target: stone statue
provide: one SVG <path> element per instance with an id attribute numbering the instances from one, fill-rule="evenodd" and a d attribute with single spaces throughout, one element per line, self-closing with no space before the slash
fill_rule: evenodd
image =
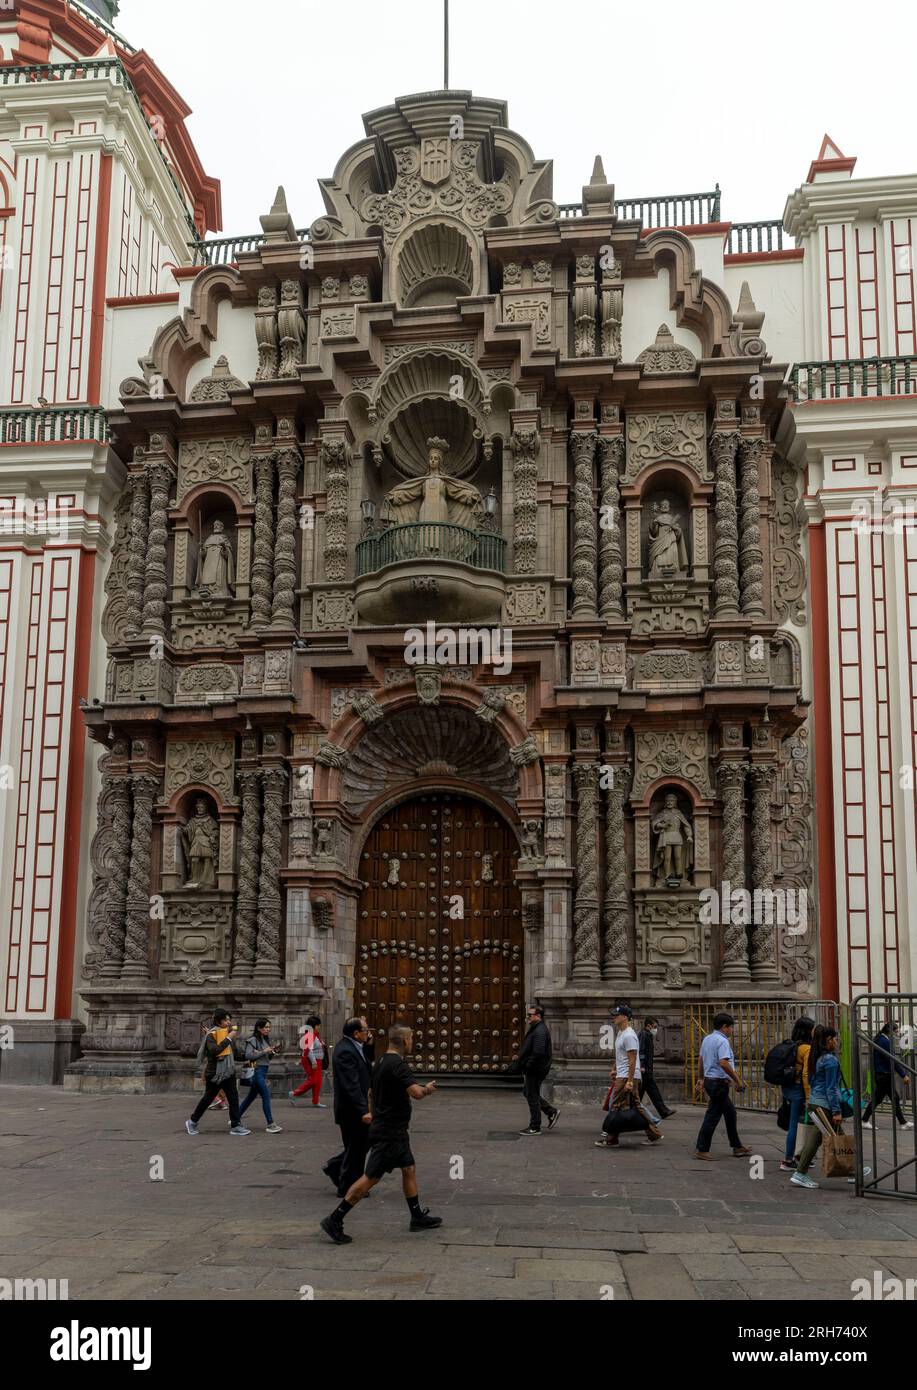
<path id="1" fill-rule="evenodd" d="M 541 854 L 540 835 L 541 837 L 542 822 L 538 820 L 529 820 L 523 823 L 521 838 L 523 857 L 528 858 L 538 858 Z"/>
<path id="2" fill-rule="evenodd" d="M 415 523 L 450 523 L 474 530 L 480 529 L 484 514 L 484 505 L 479 491 L 474 487 L 443 472 L 444 453 L 449 447 L 445 440 L 434 437 L 427 440 L 428 453 L 428 471 L 426 477 L 413 479 L 398 485 L 387 495 L 386 500 L 393 523 L 397 525 Z"/>
<path id="3" fill-rule="evenodd" d="M 331 854 L 331 844 L 333 825 L 332 820 L 323 818 L 315 820 L 315 853 L 317 857 L 323 857 Z"/>
<path id="4" fill-rule="evenodd" d="M 663 810 L 652 819 L 651 827 L 657 838 L 653 863 L 656 887 L 680 885 L 690 875 L 693 864 L 693 831 L 690 823 L 678 809 L 676 796 L 671 793 L 665 796 Z"/>
<path id="5" fill-rule="evenodd" d="M 648 560 L 648 579 L 667 579 L 685 577 L 688 571 L 688 556 L 682 528 L 671 510 L 667 498 L 653 504 L 654 517 L 649 527 L 650 542 Z"/>
<path id="6" fill-rule="evenodd" d="M 222 521 L 215 520 L 211 534 L 200 546 L 197 565 L 195 592 L 207 596 L 226 597 L 232 595 L 235 581 L 233 551 Z"/>
<path id="7" fill-rule="evenodd" d="M 199 798 L 195 804 L 195 813 L 181 829 L 181 841 L 190 875 L 183 886 L 193 889 L 211 889 L 217 886 L 216 874 L 219 855 L 219 828 L 215 819 L 209 814 L 206 801 Z"/>

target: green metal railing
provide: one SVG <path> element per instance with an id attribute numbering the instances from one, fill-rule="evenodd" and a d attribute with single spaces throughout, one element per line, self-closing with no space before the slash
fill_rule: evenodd
<path id="1" fill-rule="evenodd" d="M 731 224 L 726 247 L 728 254 L 765 252 L 783 249 L 784 228 L 781 219 Z"/>
<path id="2" fill-rule="evenodd" d="M 265 241 L 265 233 L 255 233 L 247 235 L 202 241 L 198 238 L 188 244 L 192 254 L 192 263 L 202 267 L 233 264 L 237 261 L 239 255 L 256 251 Z M 310 231 L 306 229 L 296 229 L 296 236 L 300 242 L 309 241 Z"/>
<path id="3" fill-rule="evenodd" d="M 48 81 L 54 81 L 106 79 L 124 88 L 132 97 L 145 124 L 149 127 L 149 123 L 136 89 L 122 61 L 114 57 L 81 59 L 79 62 L 4 66 L 0 67 L 0 86 L 16 86 Z M 160 142 L 153 137 L 164 168 L 178 196 L 193 237 L 197 239 L 197 228 L 187 207 L 186 196 L 166 158 Z"/>
<path id="4" fill-rule="evenodd" d="M 463 562 L 477 569 L 504 572 L 505 542 L 503 536 L 488 532 L 476 532 L 471 529 L 449 523 L 410 523 L 390 527 L 379 534 L 368 536 L 359 542 L 356 549 L 356 573 L 358 578 L 395 563 L 418 559 L 439 559 Z"/>
<path id="5" fill-rule="evenodd" d="M 78 407 L 52 407 L 45 409 L 0 409 L 0 446 L 8 445 L 77 441 L 105 442 L 110 437 L 105 412 L 100 408 L 82 406 Z"/>
<path id="6" fill-rule="evenodd" d="M 718 183 L 714 190 L 709 192 L 615 200 L 613 206 L 618 217 L 627 220 L 639 220 L 645 227 L 662 228 L 700 224 L 720 220 L 721 191 Z M 559 214 L 563 218 L 584 216 L 583 203 L 559 203 Z"/>
<path id="7" fill-rule="evenodd" d="M 804 401 L 908 395 L 917 393 L 917 356 L 857 358 L 795 363 L 791 375 L 793 395 L 797 401 Z"/>

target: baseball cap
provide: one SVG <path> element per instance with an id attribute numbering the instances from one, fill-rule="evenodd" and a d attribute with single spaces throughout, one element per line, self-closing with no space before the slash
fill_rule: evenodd
<path id="1" fill-rule="evenodd" d="M 632 1011 L 629 1005 L 625 1004 L 614 1005 L 611 1011 L 611 1016 L 624 1015 L 629 1018 L 632 1017 Z"/>

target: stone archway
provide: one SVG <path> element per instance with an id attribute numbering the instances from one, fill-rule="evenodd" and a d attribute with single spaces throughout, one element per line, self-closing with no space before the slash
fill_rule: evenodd
<path id="1" fill-rule="evenodd" d="M 522 1042 L 524 971 L 521 896 L 514 876 L 519 853 L 515 835 L 506 820 L 489 806 L 465 793 L 432 790 L 416 794 L 384 811 L 371 830 L 359 856 L 361 888 L 357 911 L 354 1010 L 366 1015 L 374 1031 L 402 1022 L 415 1029 L 413 1053 L 419 1070 L 450 1074 L 503 1073 Z"/>

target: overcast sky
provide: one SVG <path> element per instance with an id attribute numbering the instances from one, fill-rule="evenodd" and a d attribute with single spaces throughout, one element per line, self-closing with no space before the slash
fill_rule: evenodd
<path id="1" fill-rule="evenodd" d="M 576 201 L 598 152 L 619 198 L 703 191 L 721 183 L 723 219 L 740 221 L 781 216 L 787 194 L 802 182 L 826 130 L 845 154 L 859 156 L 854 177 L 915 172 L 914 62 L 917 51 L 917 4 L 912 0 L 831 0 L 829 7 L 810 0 L 692 0 L 451 0 L 451 86 L 509 102 L 509 125 L 527 139 L 537 157 L 554 161 L 554 193 L 557 201 Z M 224 232 L 231 235 L 254 232 L 282 182 L 297 227 L 307 226 L 323 209 L 315 180 L 331 175 L 340 153 L 364 135 L 361 114 L 403 95 L 442 87 L 442 0 L 122 0 L 117 26 L 130 42 L 147 50 L 195 112 L 187 122 L 205 168 L 222 182 Z"/>

